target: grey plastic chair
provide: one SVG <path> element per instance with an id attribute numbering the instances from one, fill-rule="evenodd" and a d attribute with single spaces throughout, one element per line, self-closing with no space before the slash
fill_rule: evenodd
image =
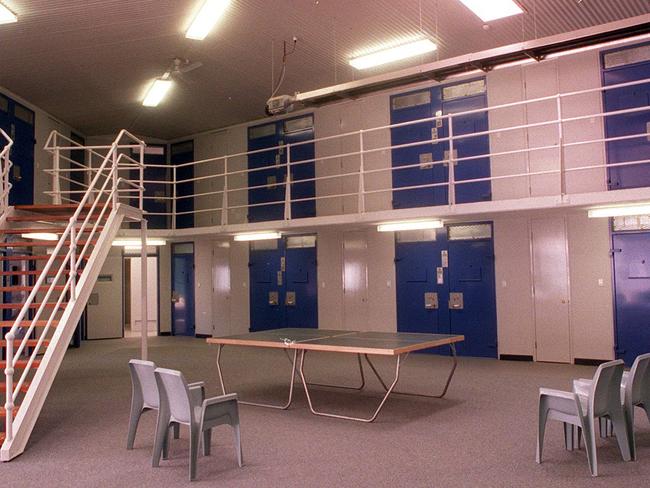
<path id="1" fill-rule="evenodd" d="M 634 415 L 635 407 L 643 408 L 650 423 L 650 353 L 646 353 L 638 356 L 635 360 L 630 371 L 623 373 L 620 388 L 620 397 L 624 408 L 626 419 L 631 453 L 633 461 L 637 459 L 634 425 Z M 578 379 L 573 381 L 573 391 L 584 396 L 588 395 L 589 390 L 592 384 L 592 380 L 588 379 Z M 613 434 L 613 427 L 609 419 L 605 419 L 600 423 L 601 437 L 606 437 Z"/>
<path id="2" fill-rule="evenodd" d="M 127 449 L 133 449 L 137 429 L 141 415 L 146 411 L 151 410 L 159 411 L 159 395 L 154 374 L 156 366 L 154 362 L 133 359 L 129 361 L 132 384 L 132 396 L 129 425 L 127 440 Z M 173 427 L 175 440 L 179 438 L 179 424 L 174 422 Z"/>
<path id="3" fill-rule="evenodd" d="M 595 429 L 595 418 L 608 417 L 612 421 L 619 448 L 625 461 L 631 460 L 630 448 L 624 412 L 620 400 L 620 386 L 624 365 L 622 359 L 601 364 L 598 368 L 592 381 L 592 385 L 588 396 L 578 394 L 574 392 L 569 392 L 544 388 L 540 388 L 539 395 L 539 411 L 536 461 L 541 464 L 545 427 L 548 419 L 564 422 L 565 444 L 567 448 L 574 443 L 569 439 L 573 432 L 572 426 L 578 427 L 584 437 L 589 465 L 592 476 L 598 476 Z"/>
<path id="4" fill-rule="evenodd" d="M 227 424 L 233 427 L 234 431 L 238 462 L 242 467 L 242 456 L 241 441 L 237 394 L 231 394 L 205 399 L 203 387 L 188 385 L 181 372 L 169 369 L 157 368 L 154 373 L 160 394 L 160 404 L 153 455 L 153 466 L 158 468 L 162 454 L 166 460 L 165 451 L 169 431 L 168 427 L 171 422 L 188 425 L 190 429 L 190 457 L 189 476 L 190 480 L 195 480 L 196 476 L 200 434 L 203 434 L 203 447 L 204 455 L 210 455 L 211 439 L 212 428 L 223 424 Z"/>

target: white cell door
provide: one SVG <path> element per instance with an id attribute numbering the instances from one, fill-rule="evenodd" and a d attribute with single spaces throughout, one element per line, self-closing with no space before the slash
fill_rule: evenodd
<path id="1" fill-rule="evenodd" d="M 122 283 L 123 279 L 122 268 L 122 256 L 116 252 L 112 252 L 107 258 L 102 267 L 100 274 L 89 299 L 87 309 L 87 339 L 100 339 L 119 338 L 123 336 L 123 300 Z"/>
<path id="2" fill-rule="evenodd" d="M 368 330 L 368 260 L 367 240 L 365 232 L 346 232 L 343 238 L 343 276 L 344 328 L 348 330 Z"/>
<path id="3" fill-rule="evenodd" d="M 571 359 L 569 315 L 569 278 L 566 228 L 564 218 L 550 218 L 532 220 L 532 235 L 534 298 L 536 342 L 536 360 L 552 362 L 569 363 Z"/>
<path id="4" fill-rule="evenodd" d="M 158 274 L 157 257 L 147 257 L 147 330 L 149 335 L 156 334 L 158 327 Z M 135 257 L 130 259 L 130 264 L 131 268 L 130 273 L 131 313 L 131 331 L 136 332 L 141 331 L 142 319 L 141 280 L 141 258 Z"/>
<path id="5" fill-rule="evenodd" d="M 216 336 L 232 334 L 230 317 L 231 289 L 230 256 L 230 247 L 224 247 L 224 243 L 215 243 L 213 247 L 212 266 L 212 281 L 213 293 L 212 314 L 213 334 Z"/>

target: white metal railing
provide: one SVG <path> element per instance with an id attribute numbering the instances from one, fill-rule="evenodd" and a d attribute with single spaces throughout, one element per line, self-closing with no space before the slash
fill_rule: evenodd
<path id="1" fill-rule="evenodd" d="M 6 133 L 4 130 L 0 129 L 0 139 L 4 139 L 4 146 L 0 152 L 0 215 L 5 213 L 9 206 L 9 193 L 12 185 L 9 181 L 9 176 L 12 165 L 10 158 L 13 141 Z"/>
<path id="2" fill-rule="evenodd" d="M 122 193 L 136 191 L 138 195 L 138 206 L 142 209 L 144 187 L 142 183 L 143 175 L 142 161 L 145 143 L 123 129 L 113 143 L 104 147 L 106 151 L 80 196 L 77 207 L 54 247 L 49 258 L 40 273 L 29 295 L 5 337 L 6 343 L 6 360 L 5 379 L 6 383 L 5 428 L 6 441 L 12 441 L 15 403 L 38 355 L 42 353 L 42 347 L 57 317 L 65 308 L 76 301 L 78 294 L 77 278 L 83 267 L 83 261 L 91 255 L 94 239 L 99 237 L 110 212 L 116 208 Z M 63 156 L 60 151 L 93 151 L 53 131 L 46 144 L 46 149 L 53 152 L 55 159 Z M 138 178 L 133 181 L 117 175 L 126 167 L 130 170 L 137 166 Z M 139 161 L 118 153 L 125 148 L 138 148 Z M 43 326 L 34 346 L 28 343 L 39 321 Z M 16 382 L 14 376 L 18 363 L 24 356 L 28 357 Z M 29 310 L 34 310 L 33 316 L 28 318 Z M 41 294 L 40 302 L 34 301 Z M 63 140 L 65 145 L 60 145 Z"/>
<path id="3" fill-rule="evenodd" d="M 283 207 L 282 218 L 292 221 L 292 204 L 347 199 L 354 202 L 352 213 L 368 212 L 371 197 L 380 197 L 388 202 L 382 210 L 390 210 L 390 194 L 421 189 L 448 188 L 448 205 L 457 205 L 456 191 L 464 185 L 491 182 L 493 200 L 501 199 L 493 187 L 512 187 L 517 181 L 525 190 L 515 198 L 533 197 L 532 181 L 550 179 L 552 188 L 546 185 L 544 194 L 562 196 L 568 193 L 567 183 L 579 181 L 586 172 L 598 172 L 601 190 L 606 190 L 606 169 L 650 164 L 650 156 L 607 164 L 605 149 L 607 143 L 628 141 L 634 142 L 650 136 L 646 131 L 612 138 L 604 135 L 604 118 L 622 115 L 650 112 L 650 105 L 606 112 L 600 109 L 603 92 L 650 83 L 649 79 L 553 95 L 359 130 L 293 143 L 173 165 L 145 164 L 145 168 L 165 169 L 167 176 L 164 180 L 143 180 L 144 187 L 166 188 L 157 195 L 144 194 L 145 210 L 151 200 L 164 203 L 164 211 L 150 210 L 146 214 L 171 217 L 170 227 L 175 229 L 178 216 L 211 214 L 217 218 L 216 224 L 246 223 L 244 212 L 267 206 Z M 390 130 L 428 123 L 446 128 L 448 136 L 434 139 L 428 137 L 402 144 L 391 144 Z M 393 179 L 399 172 L 417 169 L 432 169 L 443 165 L 448 173 L 443 181 L 419 183 L 407 186 L 393 186 Z M 427 161 L 402 162 L 394 167 L 391 157 L 392 152 L 400 149 L 434 147 L 443 147 L 444 157 Z M 460 134 L 456 127 L 460 118 L 487 113 L 492 129 Z M 486 160 L 490 161 L 490 177 L 459 178 L 457 165 Z M 480 137 L 489 137 L 488 152 L 460 157 L 455 156 L 456 150 L 469 140 Z M 258 172 L 268 172 L 274 169 L 282 169 L 286 180 L 250 185 L 248 177 Z M 547 114 L 533 122 L 506 123 L 504 113 L 518 111 L 537 114 L 542 106 Z M 279 189 L 276 200 L 250 203 L 250 192 L 267 188 Z M 294 157 L 299 147 L 314 143 L 316 154 L 314 158 L 300 159 Z M 294 170 L 302 165 L 315 165 L 315 177 L 294 178 Z M 262 154 L 268 155 L 270 165 L 248 168 L 248 157 Z M 313 195 L 296 197 L 300 185 L 313 185 Z M 581 97 L 590 96 L 599 98 L 590 102 L 599 109 L 584 110 Z M 64 182 L 67 169 L 57 168 L 53 174 Z M 70 198 L 71 191 L 54 190 L 55 197 Z M 194 209 L 178 209 L 188 198 L 194 202 Z M 286 162 L 278 163 L 274 158 L 277 152 L 286 153 Z M 543 142 L 531 143 L 531 134 L 541 133 Z M 194 177 L 180 177 L 181 172 L 191 166 Z M 327 215 L 351 213 L 341 208 L 327 211 Z M 598 147 L 597 156 L 585 154 L 585 149 Z M 586 128 L 597 121 L 597 131 Z M 339 145 L 341 149 L 332 151 L 327 148 Z M 239 215 L 235 220 L 229 216 L 237 211 Z M 523 164 L 526 170 L 516 169 Z"/>

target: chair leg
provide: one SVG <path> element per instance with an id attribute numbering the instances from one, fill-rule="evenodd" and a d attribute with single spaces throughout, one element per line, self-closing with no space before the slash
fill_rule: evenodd
<path id="1" fill-rule="evenodd" d="M 129 422 L 129 426 L 127 438 L 127 449 L 133 449 L 136 433 L 140 418 L 143 412 L 141 404 L 140 406 L 132 404 Z"/>
<path id="2" fill-rule="evenodd" d="M 623 411 L 622 410 L 615 413 L 610 413 L 610 418 L 613 425 L 613 428 L 621 454 L 624 461 L 631 461 L 632 459 L 629 436 L 628 435 L 628 428 Z"/>
<path id="3" fill-rule="evenodd" d="M 158 415 L 152 459 L 152 467 L 159 467 L 161 456 L 166 449 L 165 445 L 167 442 L 169 418 L 162 409 L 158 411 Z"/>
<path id="4" fill-rule="evenodd" d="M 634 424 L 634 405 L 626 405 L 624 409 L 625 420 L 627 431 L 630 448 L 631 460 L 636 461 L 637 460 L 636 449 L 635 435 Z"/>
<path id="5" fill-rule="evenodd" d="M 611 436 L 613 431 L 613 428 L 610 421 L 607 417 L 600 417 L 599 420 L 599 426 L 600 436 L 603 440 L 604 439 Z"/>
<path id="6" fill-rule="evenodd" d="M 212 429 L 207 429 L 203 431 L 203 452 L 204 456 L 209 456 L 211 453 L 211 439 Z"/>
<path id="7" fill-rule="evenodd" d="M 175 439 L 179 439 L 180 437 L 180 424 L 176 422 L 175 422 L 171 425 L 173 425 L 173 438 Z"/>
<path id="8" fill-rule="evenodd" d="M 588 462 L 591 474 L 595 477 L 598 475 L 597 456 L 595 433 L 595 422 L 593 417 L 588 419 L 586 424 L 583 424 L 582 428 L 588 460 Z"/>
<path id="9" fill-rule="evenodd" d="M 565 422 L 563 423 L 564 429 L 565 449 L 568 451 L 572 451 L 579 448 L 579 440 L 580 432 L 578 428 L 571 424 Z"/>
<path id="10" fill-rule="evenodd" d="M 542 460 L 543 443 L 544 441 L 545 429 L 548 413 L 548 409 L 544 398 L 540 398 L 539 403 L 538 426 L 537 444 L 536 455 L 536 462 L 541 464 Z"/>
<path id="11" fill-rule="evenodd" d="M 237 452 L 238 463 L 239 467 L 243 467 L 243 456 L 241 442 L 241 437 L 240 426 L 238 422 L 233 426 L 235 441 L 235 445 Z"/>
<path id="12" fill-rule="evenodd" d="M 197 468 L 198 452 L 199 448 L 200 432 L 198 425 L 190 425 L 190 451 L 189 474 L 189 478 L 191 482 L 196 479 Z"/>

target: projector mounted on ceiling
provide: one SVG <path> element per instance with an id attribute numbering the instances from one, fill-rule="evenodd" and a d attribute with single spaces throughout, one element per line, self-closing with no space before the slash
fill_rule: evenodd
<path id="1" fill-rule="evenodd" d="M 266 103 L 266 112 L 269 116 L 287 113 L 292 111 L 295 107 L 296 101 L 296 96 L 286 95 L 281 95 L 279 96 L 271 97 Z"/>

